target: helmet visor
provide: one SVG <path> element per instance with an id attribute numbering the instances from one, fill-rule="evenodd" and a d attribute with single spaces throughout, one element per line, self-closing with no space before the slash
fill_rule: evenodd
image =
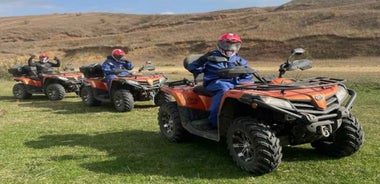
<path id="1" fill-rule="evenodd" d="M 123 57 L 123 55 L 113 55 L 114 59 L 118 61 L 120 61 Z"/>
<path id="2" fill-rule="evenodd" d="M 40 62 L 46 63 L 48 61 L 48 57 L 40 57 L 39 60 L 40 58 Z"/>
<path id="3" fill-rule="evenodd" d="M 237 52 L 240 49 L 241 43 L 237 42 L 237 43 L 223 41 L 219 41 L 218 45 L 220 49 L 221 49 L 225 51 L 233 51 Z"/>

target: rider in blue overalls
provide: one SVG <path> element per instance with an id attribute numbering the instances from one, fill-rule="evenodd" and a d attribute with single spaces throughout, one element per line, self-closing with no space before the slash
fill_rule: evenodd
<path id="1" fill-rule="evenodd" d="M 107 84 L 107 86 L 109 90 L 111 89 L 112 79 L 117 77 L 118 76 L 127 76 L 131 74 L 125 70 L 132 70 L 134 67 L 133 63 L 124 59 L 122 59 L 125 54 L 126 54 L 123 50 L 119 49 L 114 49 L 110 57 L 109 55 L 102 65 L 103 72 L 104 72 Z"/>
<path id="2" fill-rule="evenodd" d="M 253 82 L 252 77 L 253 79 L 253 74 L 245 74 L 238 77 L 230 78 L 222 78 L 218 77 L 217 72 L 220 69 L 230 68 L 236 66 L 248 66 L 248 62 L 237 54 L 241 46 L 242 41 L 240 37 L 236 34 L 232 33 L 226 33 L 219 37 L 217 45 L 217 49 L 209 52 L 198 59 L 189 64 L 187 68 L 189 71 L 195 74 L 204 73 L 203 84 L 206 90 L 210 91 L 214 93 L 211 100 L 211 104 L 209 108 L 210 114 L 208 118 L 209 121 L 214 128 L 217 127 L 219 106 L 224 93 L 228 90 L 232 89 L 236 85 L 243 82 Z M 210 58 L 214 58 L 216 57 L 224 57 L 225 62 L 218 62 Z"/>

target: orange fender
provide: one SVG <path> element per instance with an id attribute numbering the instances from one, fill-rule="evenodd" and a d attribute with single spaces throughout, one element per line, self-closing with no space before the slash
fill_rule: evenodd
<path id="1" fill-rule="evenodd" d="M 42 87 L 42 82 L 39 80 L 35 80 L 25 77 L 17 77 L 13 79 L 16 81 L 18 81 L 23 83 L 27 85 L 38 87 Z"/>
<path id="2" fill-rule="evenodd" d="M 174 97 L 176 101 L 178 106 L 180 106 L 201 110 L 207 110 L 210 105 L 211 101 L 211 97 L 203 96 L 204 95 L 199 95 L 193 92 L 193 87 L 188 86 L 184 87 L 183 86 L 179 87 L 169 87 L 165 86 L 160 89 L 163 91 L 170 94 Z"/>
<path id="3" fill-rule="evenodd" d="M 102 79 L 104 78 L 99 78 L 95 79 L 86 79 L 85 81 L 90 84 L 92 88 L 95 88 L 107 91 L 108 90 L 106 82 L 103 82 Z"/>

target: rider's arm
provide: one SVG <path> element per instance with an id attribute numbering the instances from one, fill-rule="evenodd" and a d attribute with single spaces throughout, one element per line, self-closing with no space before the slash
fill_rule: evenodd
<path id="1" fill-rule="evenodd" d="M 50 61 L 51 66 L 54 67 L 60 67 L 61 63 L 59 59 L 57 58 L 59 57 L 54 57 L 54 61 L 56 61 L 56 63 L 51 63 Z"/>
<path id="2" fill-rule="evenodd" d="M 187 70 L 194 74 L 199 74 L 203 72 L 204 72 L 206 62 L 210 61 L 208 60 L 209 56 L 215 55 L 215 50 L 212 50 L 203 55 L 196 60 L 187 65 Z"/>
<path id="3" fill-rule="evenodd" d="M 102 65 L 102 69 L 105 74 L 108 75 L 113 74 L 113 72 L 111 71 L 113 71 L 111 67 L 110 63 L 107 59 Z"/>
<path id="4" fill-rule="evenodd" d="M 127 60 L 124 60 L 125 63 L 123 65 L 124 68 L 128 70 L 132 70 L 134 67 L 133 63 Z"/>
<path id="5" fill-rule="evenodd" d="M 105 75 L 116 74 L 118 74 L 126 70 L 123 69 L 117 68 L 116 69 L 113 63 L 111 61 L 107 60 L 102 64 L 102 69 Z"/>
<path id="6" fill-rule="evenodd" d="M 191 72 L 191 73 L 198 74 L 203 72 L 204 68 L 204 63 L 203 65 L 200 61 L 199 63 L 197 59 L 196 61 L 194 61 L 188 65 L 187 70 Z"/>
<path id="7" fill-rule="evenodd" d="M 187 70 L 194 74 L 198 74 L 203 72 L 204 70 L 205 64 L 208 60 L 207 59 L 207 55 L 204 55 L 202 56 L 196 60 L 187 65 Z"/>
<path id="8" fill-rule="evenodd" d="M 33 60 L 35 57 L 35 55 L 32 55 L 28 60 L 28 65 L 31 66 L 36 66 L 35 62 L 33 62 Z"/>

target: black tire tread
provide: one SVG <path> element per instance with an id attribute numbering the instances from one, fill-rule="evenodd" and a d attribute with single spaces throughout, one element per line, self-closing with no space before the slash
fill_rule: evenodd
<path id="1" fill-rule="evenodd" d="M 113 96 L 113 101 L 115 109 L 120 112 L 126 112 L 131 111 L 134 107 L 134 100 L 132 95 L 128 90 L 122 89 L 115 91 L 115 92 Z M 122 102 L 121 106 L 117 106 L 116 104 L 116 100 L 120 99 L 119 100 L 123 101 Z"/>
<path id="2" fill-rule="evenodd" d="M 51 83 L 53 84 L 49 84 L 46 88 L 45 93 L 49 99 L 53 101 L 62 100 L 64 98 L 65 94 L 65 89 L 61 84 L 57 83 Z M 48 92 L 51 90 L 55 91 L 55 93 L 51 94 Z"/>
<path id="3" fill-rule="evenodd" d="M 182 142 L 190 140 L 192 136 L 191 135 L 187 130 L 185 130 L 181 123 L 180 115 L 178 109 L 176 102 L 168 102 L 160 106 L 158 113 L 158 123 L 160 128 L 160 132 L 163 137 L 172 142 Z M 164 127 L 165 121 L 164 116 L 169 116 L 173 121 L 173 131 L 172 133 L 168 133 L 166 132 L 166 128 Z"/>
<path id="4" fill-rule="evenodd" d="M 27 88 L 26 84 L 22 83 L 18 83 L 14 85 L 12 90 L 13 92 L 14 97 L 17 99 L 27 99 L 32 97 L 32 94 L 28 92 L 27 93 L 26 86 Z M 21 94 L 17 94 L 16 92 L 21 90 L 22 92 Z"/>
<path id="5" fill-rule="evenodd" d="M 355 153 L 360 149 L 364 142 L 364 133 L 361 125 L 355 117 L 350 117 L 352 118 L 347 118 L 343 119 L 341 127 L 331 136 L 333 136 L 332 141 L 316 141 L 311 144 L 317 151 L 327 155 L 340 158 L 340 157 L 344 157 L 349 156 Z"/>
<path id="6" fill-rule="evenodd" d="M 240 117 L 242 118 L 237 118 L 232 126 L 242 131 L 249 134 L 252 139 L 255 149 L 253 150 L 255 157 L 250 161 L 246 162 L 238 157 L 236 152 L 233 147 L 232 136 L 234 129 L 230 127 L 227 136 L 227 144 L 230 154 L 237 165 L 242 169 L 255 175 L 260 175 L 271 172 L 278 168 L 281 162 L 282 156 L 282 148 L 280 145 L 280 141 L 273 132 L 272 130 L 265 125 L 249 117 Z"/>
<path id="7" fill-rule="evenodd" d="M 87 106 L 96 106 L 101 104 L 101 102 L 95 99 L 92 89 L 92 87 L 90 86 L 83 86 L 83 87 L 80 92 L 81 93 L 80 95 L 82 99 L 83 104 L 85 104 Z M 86 99 L 84 99 L 84 96 L 89 96 L 86 98 L 88 98 L 86 102 Z"/>
<path id="8" fill-rule="evenodd" d="M 156 106 L 160 106 L 165 103 L 168 102 L 172 101 L 172 96 L 169 94 L 165 92 L 161 91 L 160 91 L 155 95 L 154 99 L 154 103 Z"/>

